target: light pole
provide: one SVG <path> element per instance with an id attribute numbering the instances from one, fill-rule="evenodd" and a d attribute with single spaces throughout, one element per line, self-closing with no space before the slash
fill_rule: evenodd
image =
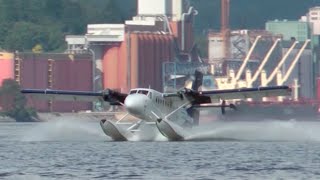
<path id="1" fill-rule="evenodd" d="M 95 53 L 91 48 L 87 48 L 87 51 L 90 52 L 90 53 L 92 57 L 92 78 L 93 92 L 97 91 L 96 90 L 95 85 L 95 80 L 96 78 L 95 79 L 96 73 L 95 74 L 96 69 L 96 65 L 95 60 L 96 62 L 95 56 L 96 58 Z"/>
<path id="2" fill-rule="evenodd" d="M 95 74 L 96 68 L 96 57 L 95 53 L 90 47 L 90 43 L 88 42 L 87 35 L 85 35 L 84 38 L 85 39 L 84 46 L 84 50 L 90 53 L 88 54 L 91 54 L 92 58 L 92 87 L 93 85 L 92 89 L 94 93 L 96 91 L 95 84 L 95 78 L 96 72 Z"/>
<path id="3" fill-rule="evenodd" d="M 92 65 L 92 91 L 95 92 L 96 90 L 95 83 L 96 77 L 95 79 L 96 72 L 95 74 L 96 68 L 96 56 L 94 50 L 91 49 L 86 35 L 85 34 L 84 39 L 85 39 L 84 48 L 85 51 L 89 52 L 90 55 L 91 53 L 92 59 L 91 57 Z M 95 102 L 92 102 L 92 111 L 95 111 Z"/>

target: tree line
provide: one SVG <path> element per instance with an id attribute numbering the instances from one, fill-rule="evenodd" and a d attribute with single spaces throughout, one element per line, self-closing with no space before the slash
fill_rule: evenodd
<path id="1" fill-rule="evenodd" d="M 38 116 L 34 108 L 31 108 L 27 107 L 27 98 L 20 91 L 21 88 L 18 83 L 14 80 L 10 79 L 7 79 L 2 82 L 2 84 L 0 88 L 0 116 L 6 116 L 10 117 L 14 119 L 18 122 L 29 122 L 38 121 Z"/>
<path id="2" fill-rule="evenodd" d="M 0 47 L 2 50 L 15 51 L 32 51 L 33 48 L 46 52 L 61 51 L 65 49 L 65 43 L 64 39 L 65 35 L 72 34 L 78 35 L 85 33 L 87 24 L 100 23 L 122 23 L 136 14 L 136 0 L 40 0 L 0 0 Z M 230 26 L 234 29 L 253 29 L 264 28 L 264 24 L 267 20 L 280 19 L 298 19 L 307 12 L 309 8 L 320 4 L 320 0 L 275 0 L 263 1 L 241 0 L 231 0 L 231 7 Z M 206 38 L 206 33 L 208 29 L 214 29 L 219 30 L 220 26 L 220 0 L 188 0 L 189 4 L 195 6 L 199 13 L 195 20 L 195 31 L 198 37 Z"/>
<path id="3" fill-rule="evenodd" d="M 46 51 L 56 51 L 63 50 L 65 47 L 64 36 L 70 34 L 84 34 L 86 30 L 86 25 L 90 23 L 120 23 L 136 12 L 131 12 L 133 9 L 125 10 L 120 5 L 129 0 L 67 0 L 0 0 L 0 47 L 2 50 L 15 51 L 30 51 L 37 46 L 37 48 Z"/>

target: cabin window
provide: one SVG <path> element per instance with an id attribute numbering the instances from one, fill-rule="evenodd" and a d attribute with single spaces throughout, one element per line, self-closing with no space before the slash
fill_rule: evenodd
<path id="1" fill-rule="evenodd" d="M 152 92 L 149 92 L 148 96 L 151 100 L 152 98 Z"/>

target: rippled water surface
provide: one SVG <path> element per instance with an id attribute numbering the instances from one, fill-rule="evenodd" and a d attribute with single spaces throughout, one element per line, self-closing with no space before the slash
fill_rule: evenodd
<path id="1" fill-rule="evenodd" d="M 28 123 L 24 124 L 14 123 L 0 123 L 0 179 L 51 179 L 190 179 L 320 179 L 320 124 L 314 123 L 279 122 L 261 123 L 222 124 L 198 129 L 194 135 L 189 137 L 189 141 L 179 142 L 156 141 L 150 142 L 114 142 L 107 138 L 100 129 L 98 122 L 81 122 L 65 120 L 44 123 Z"/>

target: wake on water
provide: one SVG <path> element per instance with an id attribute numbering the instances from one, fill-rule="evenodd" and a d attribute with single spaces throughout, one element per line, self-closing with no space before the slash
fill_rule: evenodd
<path id="1" fill-rule="evenodd" d="M 23 133 L 22 141 L 99 141 L 112 140 L 105 136 L 100 127 L 98 122 L 91 122 L 81 121 L 73 119 L 67 118 L 69 119 L 59 118 L 60 119 L 50 121 L 48 122 L 38 123 L 34 126 L 27 130 L 26 129 L 24 135 Z"/>
<path id="2" fill-rule="evenodd" d="M 320 122 L 306 122 L 292 120 L 288 121 L 270 120 L 263 120 L 265 121 L 247 122 L 242 121 L 240 122 L 215 122 L 200 126 L 191 130 L 185 140 L 195 141 L 200 140 L 225 140 L 248 141 L 320 141 L 320 133 L 318 130 L 320 127 Z"/>
<path id="3" fill-rule="evenodd" d="M 266 120 L 267 121 L 253 122 L 228 122 L 218 121 L 205 124 L 199 126 L 183 132 L 187 141 L 225 141 L 229 140 L 236 141 L 320 141 L 320 133 L 318 130 L 320 127 L 320 122 L 306 122 L 290 120 L 292 121 Z M 98 122 L 79 121 L 79 120 L 61 117 L 60 119 L 54 120 L 49 122 L 39 123 L 29 129 L 26 129 L 22 139 L 24 141 L 111 141 L 111 139 L 104 134 Z M 155 128 L 150 131 L 142 131 L 128 140 L 133 141 L 144 141 L 149 134 L 155 134 L 151 140 L 156 141 L 166 141 L 166 138 L 162 136 L 159 132 L 153 133 L 157 130 Z"/>

